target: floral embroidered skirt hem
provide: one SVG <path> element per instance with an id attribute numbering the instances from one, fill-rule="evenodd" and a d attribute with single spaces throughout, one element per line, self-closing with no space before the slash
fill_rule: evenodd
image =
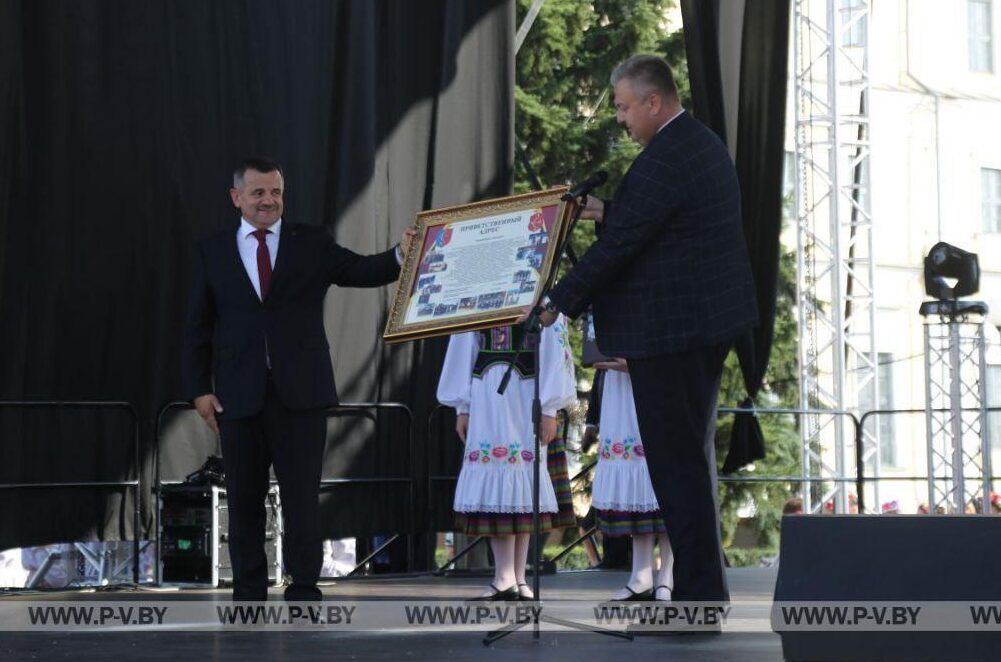
<path id="1" fill-rule="evenodd" d="M 596 524 L 601 534 L 611 537 L 651 534 L 666 534 L 666 530 L 660 510 L 645 512 L 635 512 L 595 509 Z"/>
<path id="2" fill-rule="evenodd" d="M 564 442 L 560 439 L 549 444 L 547 448 L 547 469 L 555 491 L 558 508 L 558 513 L 543 512 L 539 514 L 540 531 L 544 532 L 576 525 L 576 517 L 574 513 Z M 510 535 L 533 532 L 532 513 L 457 512 L 455 516 L 455 526 L 457 531 L 470 535 L 487 536 Z"/>

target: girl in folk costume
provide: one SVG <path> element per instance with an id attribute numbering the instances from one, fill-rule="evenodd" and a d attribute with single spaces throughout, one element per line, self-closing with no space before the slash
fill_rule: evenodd
<path id="1" fill-rule="evenodd" d="M 504 395 L 496 392 L 514 354 L 525 338 L 521 327 L 503 327 L 451 336 L 437 394 L 440 402 L 457 410 L 457 433 L 466 445 L 454 501 L 457 531 L 489 537 L 495 563 L 494 581 L 480 599 L 510 600 L 535 598 L 524 577 L 532 522 L 534 438 L 532 419 L 533 379 L 536 374 L 533 351 L 522 351 Z M 541 331 L 538 377 L 542 410 L 541 443 L 546 445 L 547 470 L 540 471 L 539 509 L 541 531 L 575 525 L 563 442 L 557 436 L 557 412 L 576 402 L 576 386 L 565 318 Z"/>
<path id="2" fill-rule="evenodd" d="M 611 600 L 670 600 L 673 587 L 673 554 L 650 478 L 638 426 L 631 383 L 625 359 L 615 359 L 596 363 L 594 368 L 605 368 L 599 425 L 598 463 L 592 486 L 592 506 L 596 512 L 598 529 L 606 536 L 632 536 L 633 550 L 632 573 L 626 585 L 613 596 Z M 655 541 L 659 544 L 660 566 L 654 582 L 652 560 Z"/>

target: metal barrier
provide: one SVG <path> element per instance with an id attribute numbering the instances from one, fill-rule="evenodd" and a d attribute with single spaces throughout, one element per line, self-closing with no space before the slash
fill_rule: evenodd
<path id="1" fill-rule="evenodd" d="M 800 463 L 803 471 L 800 475 L 719 475 L 719 481 L 734 483 L 785 482 L 805 484 L 822 483 L 855 483 L 859 512 L 866 512 L 865 485 L 881 481 L 950 481 L 956 476 L 933 476 L 930 471 L 919 475 L 898 476 L 867 475 L 863 444 L 865 425 L 874 417 L 927 414 L 926 409 L 883 409 L 864 412 L 859 416 L 850 411 L 816 409 L 719 407 L 718 415 L 749 414 L 753 415 L 840 416 L 850 419 L 854 427 L 855 475 L 806 476 L 806 462 Z M 438 483 L 455 481 L 458 476 L 442 475 L 431 471 L 431 449 L 433 442 L 442 437 L 442 433 L 434 434 L 434 421 L 447 407 L 438 404 L 429 414 L 426 426 L 427 440 L 424 450 L 424 476 L 416 475 L 416 450 L 413 412 L 406 404 L 394 403 L 343 403 L 327 410 L 328 417 L 364 416 L 377 423 L 380 410 L 401 411 L 407 419 L 407 463 L 414 471 L 408 476 L 321 479 L 320 488 L 356 484 L 406 484 L 408 488 L 407 514 L 411 522 L 416 523 L 416 486 L 419 479 L 425 482 L 428 508 L 434 502 L 432 496 Z M 134 490 L 133 527 L 133 582 L 139 583 L 141 495 L 141 471 L 139 419 L 134 406 L 129 402 L 79 401 L 0 401 L 0 408 L 101 409 L 123 409 L 129 417 L 133 436 L 133 479 L 116 481 L 80 481 L 0 484 L 0 489 L 50 489 L 73 488 L 130 489 Z M 176 410 L 192 410 L 190 402 L 170 402 L 162 408 L 156 417 L 154 443 L 154 483 L 153 488 L 157 569 L 161 560 L 160 509 L 161 487 L 182 481 L 162 482 L 160 449 L 166 416 Z M 358 562 L 349 575 L 354 575 L 371 559 L 400 538 L 399 532 Z M 483 539 L 478 538 L 436 570 L 441 574 Z M 987 497 L 995 475 L 976 475 L 968 478 L 983 481 L 984 492 L 983 510 L 988 508 Z M 555 562 L 594 533 L 594 526 L 562 550 L 551 562 Z M 412 571 L 414 560 L 414 535 L 407 539 L 406 556 L 407 569 Z M 1001 406 L 958 411 L 1001 414 Z M 580 480 L 593 467 L 593 463 L 582 468 L 570 481 Z M 933 412 L 948 412 L 948 409 L 937 409 Z M 414 534 L 432 533 L 414 530 Z"/>
<path id="2" fill-rule="evenodd" d="M 865 425 L 871 418 L 883 415 L 925 415 L 929 411 L 925 409 L 884 409 L 867 411 L 858 416 L 852 412 L 841 410 L 797 409 L 744 409 L 729 407 L 720 407 L 719 414 L 751 413 L 752 415 L 767 414 L 812 415 L 838 415 L 850 418 L 854 427 L 855 475 L 815 477 L 804 475 L 779 476 L 775 475 L 741 476 L 719 475 L 720 482 L 790 482 L 813 483 L 833 482 L 837 483 L 854 482 L 858 501 L 858 509 L 861 514 L 867 511 L 864 486 L 868 483 L 883 481 L 917 481 L 952 480 L 954 476 L 933 476 L 928 472 L 919 475 L 897 476 L 867 476 L 863 442 Z M 1001 413 L 1001 406 L 958 410 L 962 412 L 978 413 Z M 985 487 L 997 478 L 993 475 L 986 476 L 979 475 L 966 477 L 984 481 Z M 936 413 L 948 413 L 950 409 L 932 409 Z M 922 437 L 921 444 L 926 443 L 926 437 Z"/>
<path id="3" fill-rule="evenodd" d="M 159 582 L 159 571 L 161 560 L 160 493 L 164 485 L 179 484 L 183 481 L 161 481 L 160 451 L 164 422 L 167 415 L 173 411 L 194 409 L 193 405 L 186 401 L 174 401 L 165 405 L 157 416 L 154 445 L 154 488 L 156 540 L 156 562 Z M 377 418 L 372 415 L 372 410 L 390 410 L 403 412 L 407 419 L 407 465 L 413 468 L 416 451 L 414 435 L 414 419 L 411 409 L 402 403 L 391 402 L 385 403 L 341 403 L 326 410 L 327 418 L 340 417 L 349 415 L 364 416 L 377 423 Z M 327 478 L 321 478 L 320 490 L 335 486 L 354 484 L 407 484 L 409 497 L 407 506 L 410 522 L 415 521 L 416 512 L 415 499 L 415 476 L 401 477 Z M 347 576 L 353 575 L 371 559 L 399 538 L 398 532 L 359 562 Z M 409 536 L 406 551 L 406 562 L 408 570 L 413 568 L 413 536 Z"/>
<path id="4" fill-rule="evenodd" d="M 854 413 L 846 410 L 824 409 L 780 408 L 754 408 L 746 409 L 738 407 L 719 407 L 716 414 L 749 414 L 758 418 L 761 414 L 776 415 L 811 416 L 832 416 L 849 418 L 855 431 L 856 443 L 856 475 L 850 478 L 846 476 L 811 476 L 807 475 L 806 458 L 801 461 L 801 474 L 797 476 L 770 476 L 766 475 L 750 476 L 718 475 L 718 481 L 723 482 L 779 482 L 824 483 L 840 483 L 855 482 L 856 490 L 861 494 L 863 475 L 858 472 L 858 461 L 861 451 L 861 447 L 857 440 L 860 428 L 858 419 Z M 821 503 L 826 502 L 826 497 L 821 499 Z"/>
<path id="5" fill-rule="evenodd" d="M 954 410 L 946 408 L 929 409 L 883 409 L 867 411 L 857 421 L 855 440 L 857 453 L 857 469 L 859 473 L 859 512 L 865 512 L 861 498 L 863 491 L 861 486 L 867 483 L 886 481 L 924 481 L 928 483 L 929 496 L 933 490 L 932 486 L 935 481 L 949 482 L 957 479 L 956 475 L 934 475 L 930 467 L 926 467 L 926 473 L 919 475 L 897 476 L 864 476 L 865 466 L 858 451 L 862 445 L 865 424 L 872 418 L 883 416 L 918 415 L 924 416 L 930 413 L 958 413 L 1001 414 L 1001 407 L 982 407 L 978 408 L 962 408 Z M 991 484 L 998 478 L 991 471 L 973 475 L 962 474 L 963 479 L 982 481 L 983 485 L 981 512 L 988 512 Z M 984 443 L 983 452 L 989 454 L 991 450 L 991 437 L 981 429 Z M 935 506 L 929 500 L 929 514 L 936 514 Z M 925 437 L 921 440 L 927 445 L 927 429 L 925 429 Z M 982 425 L 989 425 L 989 421 L 984 420 Z"/>
<path id="6" fill-rule="evenodd" d="M 433 496 L 436 483 L 444 482 L 453 483 L 457 480 L 458 475 L 439 475 L 431 471 L 431 456 L 432 440 L 441 440 L 441 436 L 433 435 L 433 425 L 436 418 L 442 413 L 452 408 L 439 404 L 430 411 L 426 425 L 427 442 L 424 446 L 424 465 L 427 470 L 426 483 L 426 488 L 429 523 L 433 518 L 431 511 L 434 501 Z M 487 538 L 483 536 L 478 536 L 451 557 L 442 565 L 433 569 L 433 574 L 437 576 L 443 575 L 459 560 L 465 556 Z M 435 565 L 433 552 L 429 555 L 431 567 Z"/>
<path id="7" fill-rule="evenodd" d="M 133 584 L 139 584 L 140 534 L 140 499 L 141 489 L 139 419 L 134 406 L 130 402 L 114 401 L 0 401 L 0 408 L 11 409 L 65 409 L 98 410 L 107 409 L 124 410 L 130 418 L 133 432 L 133 463 L 134 479 L 117 481 L 74 481 L 58 482 L 6 483 L 0 484 L 0 489 L 40 489 L 89 488 L 112 489 L 131 488 L 134 492 L 133 525 Z"/>
<path id="8" fill-rule="evenodd" d="M 407 417 L 407 447 L 408 451 L 407 466 L 415 471 L 416 445 L 414 434 L 414 418 L 411 408 L 401 403 L 391 402 L 387 403 L 342 403 L 327 410 L 328 416 L 338 417 L 351 413 L 363 415 L 370 410 L 389 410 L 402 411 Z M 353 484 L 394 484 L 405 483 L 408 487 L 407 507 L 409 518 L 412 523 L 416 521 L 416 477 L 412 474 L 405 477 L 385 477 L 321 479 L 321 490 L 326 486 Z M 356 567 L 346 576 L 351 576 L 358 572 L 368 561 L 375 557 L 392 543 L 398 539 L 400 534 L 396 533 L 360 561 L 356 561 Z M 406 554 L 406 566 L 408 571 L 413 570 L 414 550 L 414 535 L 407 537 Z M 418 533 L 415 529 L 414 534 Z"/>
<path id="9" fill-rule="evenodd" d="M 803 473 L 796 475 L 719 475 L 719 481 L 725 483 L 763 483 L 784 482 L 804 484 L 831 483 L 853 483 L 857 492 L 859 512 L 866 512 L 865 484 L 875 481 L 926 480 L 929 476 L 866 476 L 866 464 L 862 460 L 863 446 L 861 442 L 864 426 L 871 417 L 878 415 L 909 413 L 925 413 L 924 409 L 906 410 L 874 410 L 858 416 L 853 412 L 844 410 L 784 408 L 764 408 L 744 409 L 737 407 L 719 407 L 718 415 L 750 414 L 756 416 L 768 415 L 813 416 L 839 416 L 849 419 L 854 430 L 855 456 L 855 470 L 853 475 L 810 476 Z M 376 483 L 409 482 L 411 501 L 409 505 L 412 521 L 414 516 L 414 490 L 416 481 L 424 480 L 429 508 L 434 503 L 433 494 L 441 483 L 454 483 L 458 476 L 432 471 L 432 446 L 446 434 L 441 430 L 435 431 L 435 421 L 448 408 L 438 404 L 429 414 L 426 424 L 427 443 L 424 448 L 425 475 L 408 478 L 381 478 L 325 479 L 322 484 Z M 405 410 L 411 423 L 413 418 L 409 409 L 398 403 L 361 403 L 356 405 L 344 404 L 341 409 L 398 408 Z M 443 574 L 483 539 L 477 538 L 435 570 L 436 574 Z M 574 547 L 592 536 L 595 531 L 593 527 L 567 546 L 551 561 L 555 561 L 564 556 Z M 369 560 L 399 538 L 399 533 L 361 560 L 351 574 L 356 573 Z M 408 444 L 411 460 L 416 456 L 413 428 L 411 424 Z M 594 465 L 590 464 L 582 468 L 571 480 L 576 481 L 583 477 Z M 413 543 L 412 538 L 408 547 L 408 568 L 412 567 Z M 1001 408 L 990 408 L 989 412 L 1001 412 Z M 189 409 L 189 403 L 176 403 Z M 159 486 L 159 470 L 156 478 Z M 157 452 L 157 468 L 159 463 Z"/>

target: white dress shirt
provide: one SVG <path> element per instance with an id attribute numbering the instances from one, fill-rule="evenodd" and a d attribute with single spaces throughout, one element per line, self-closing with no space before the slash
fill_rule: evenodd
<path id="1" fill-rule="evenodd" d="M 662 130 L 669 124 L 686 111 L 683 108 L 661 125 L 658 129 L 656 133 L 658 133 Z"/>
<path id="2" fill-rule="evenodd" d="M 261 298 L 260 280 L 257 262 L 258 239 L 252 233 L 257 229 L 245 219 L 241 218 L 241 223 L 237 231 L 237 243 L 241 259 L 250 280 L 259 299 Z M 276 223 L 269 228 L 265 240 L 270 256 L 271 266 L 273 271 L 276 259 L 279 243 L 282 222 L 280 218 Z"/>

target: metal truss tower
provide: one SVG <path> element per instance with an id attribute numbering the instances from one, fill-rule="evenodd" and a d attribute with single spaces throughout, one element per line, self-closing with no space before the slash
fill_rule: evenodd
<path id="1" fill-rule="evenodd" d="M 925 324 L 926 418 L 927 436 L 929 505 L 932 513 L 964 513 L 968 507 L 979 505 L 982 513 L 990 512 L 991 476 L 990 438 L 986 407 L 986 346 L 983 317 L 987 308 L 982 302 L 960 302 L 967 304 L 964 312 L 944 316 L 926 315 Z"/>
<path id="2" fill-rule="evenodd" d="M 869 203 L 869 164 L 870 149 L 868 47 L 870 0 L 793 0 L 794 77 L 798 312 L 800 339 L 800 400 L 802 409 L 856 410 L 867 395 L 874 405 L 878 388 L 873 288 L 874 278 L 872 224 Z M 801 421 L 803 475 L 814 480 L 804 487 L 804 511 L 816 512 L 833 499 L 836 512 L 848 512 L 848 476 L 855 473 L 854 427 L 848 418 L 837 415 L 806 415 Z M 866 433 L 862 453 L 870 474 L 879 475 L 879 455 L 875 429 Z M 880 504 L 875 482 L 866 495 L 866 503 Z"/>

